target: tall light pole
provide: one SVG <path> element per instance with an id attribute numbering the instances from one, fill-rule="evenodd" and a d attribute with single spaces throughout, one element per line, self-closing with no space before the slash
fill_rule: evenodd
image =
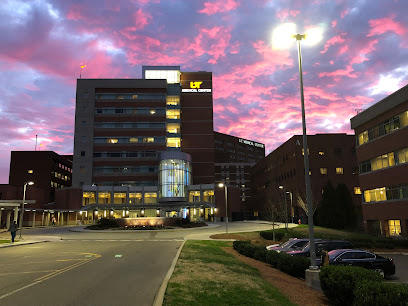
<path id="1" fill-rule="evenodd" d="M 293 210 L 293 196 L 292 192 L 289 191 L 285 192 L 290 194 L 291 206 L 291 222 L 293 223 L 294 220 L 293 219 L 294 216 L 292 215 L 294 215 Z"/>
<path id="2" fill-rule="evenodd" d="M 296 39 L 298 47 L 298 53 L 299 75 L 301 97 L 302 117 L 303 139 L 303 143 L 305 175 L 306 190 L 307 200 L 308 218 L 308 222 L 310 245 L 310 255 L 311 263 L 310 270 L 317 270 L 316 259 L 315 244 L 314 235 L 313 212 L 311 192 L 311 188 L 309 170 L 308 146 L 307 143 L 306 122 L 305 113 L 304 97 L 303 80 L 302 62 L 301 49 L 301 40 L 306 38 L 306 34 L 297 34 L 292 36 L 292 37 Z"/>
<path id="3" fill-rule="evenodd" d="M 304 101 L 303 78 L 302 66 L 301 45 L 301 40 L 306 38 L 306 36 L 311 37 L 308 40 L 310 44 L 316 43 L 322 38 L 322 32 L 319 28 L 310 29 L 307 34 L 296 34 L 296 24 L 283 24 L 274 31 L 272 39 L 274 45 L 282 47 L 289 47 L 294 37 L 298 47 L 298 54 L 299 76 L 301 99 L 302 118 L 303 138 L 304 164 L 305 170 L 305 183 L 307 199 L 308 222 L 310 245 L 310 255 L 311 263 L 310 270 L 318 270 L 316 263 L 316 257 L 314 236 L 313 217 L 313 212 L 310 181 L 308 151 L 306 127 L 305 108 Z"/>
<path id="4" fill-rule="evenodd" d="M 218 185 L 220 188 L 224 187 L 225 193 L 225 203 L 226 219 L 226 234 L 228 234 L 228 207 L 227 203 L 228 205 L 227 189 L 227 185 L 223 183 L 219 183 Z"/>
<path id="5" fill-rule="evenodd" d="M 284 191 L 283 195 L 284 194 L 285 211 L 285 228 L 287 231 L 288 225 L 287 210 L 286 194 Z M 284 189 L 284 186 L 279 186 L 279 189 Z"/>
<path id="6" fill-rule="evenodd" d="M 23 201 L 21 206 L 20 217 L 20 223 L 19 228 L 20 226 L 20 232 L 19 237 L 21 240 L 22 236 L 22 225 L 23 221 L 24 207 L 25 203 L 26 191 L 27 185 L 32 185 L 35 183 L 30 181 L 25 183 L 23 189 Z"/>

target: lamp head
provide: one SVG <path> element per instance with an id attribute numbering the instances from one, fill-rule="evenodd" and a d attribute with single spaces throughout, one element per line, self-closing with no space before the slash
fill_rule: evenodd
<path id="1" fill-rule="evenodd" d="M 25 183 L 28 185 L 34 185 L 34 182 L 30 181 L 30 182 Z"/>
<path id="2" fill-rule="evenodd" d="M 224 187 L 224 183 L 219 183 L 218 186 L 219 187 L 221 188 Z"/>
<path id="3" fill-rule="evenodd" d="M 279 189 L 284 189 L 284 186 L 279 186 Z"/>

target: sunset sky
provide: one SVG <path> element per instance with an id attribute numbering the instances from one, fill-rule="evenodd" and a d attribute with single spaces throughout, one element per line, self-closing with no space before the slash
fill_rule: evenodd
<path id="1" fill-rule="evenodd" d="M 295 134 L 301 134 L 301 116 L 296 43 L 286 50 L 275 49 L 271 42 L 272 30 L 281 24 L 288 22 L 296 23 L 300 34 L 315 26 L 323 29 L 323 41 L 313 46 L 302 45 L 306 110 L 308 134 L 323 133 L 353 133 L 350 129 L 350 120 L 358 109 L 365 109 L 408 83 L 408 0 L 207 0 L 5 0 L 0 0 L 0 125 L 3 142 L 0 151 L 0 183 L 8 183 L 10 150 L 34 150 L 36 134 L 40 150 L 52 150 L 62 154 L 72 154 L 73 147 L 76 81 L 79 76 L 81 63 L 87 65 L 82 71 L 82 78 L 141 78 L 141 65 L 180 65 L 182 71 L 209 71 L 213 72 L 214 130 L 265 143 L 268 153 Z"/>

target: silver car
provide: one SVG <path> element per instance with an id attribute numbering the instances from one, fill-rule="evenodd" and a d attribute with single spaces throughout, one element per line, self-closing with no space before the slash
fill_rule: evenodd
<path id="1" fill-rule="evenodd" d="M 290 238 L 289 240 L 281 244 L 276 244 L 267 246 L 266 248 L 267 250 L 271 250 L 279 252 L 288 252 L 300 249 L 304 247 L 305 245 L 309 243 L 309 239 L 307 238 L 300 239 L 296 238 Z"/>

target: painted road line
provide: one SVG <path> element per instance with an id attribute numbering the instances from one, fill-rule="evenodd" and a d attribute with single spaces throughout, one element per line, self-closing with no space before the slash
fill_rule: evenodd
<path id="1" fill-rule="evenodd" d="M 57 271 L 55 270 L 45 270 L 43 271 L 38 271 L 22 272 L 16 272 L 4 273 L 0 273 L 0 276 L 7 275 L 25 274 L 38 273 L 47 273 Z"/>
<path id="2" fill-rule="evenodd" d="M 119 258 L 122 257 L 122 254 L 117 254 L 116 253 L 115 258 Z"/>

